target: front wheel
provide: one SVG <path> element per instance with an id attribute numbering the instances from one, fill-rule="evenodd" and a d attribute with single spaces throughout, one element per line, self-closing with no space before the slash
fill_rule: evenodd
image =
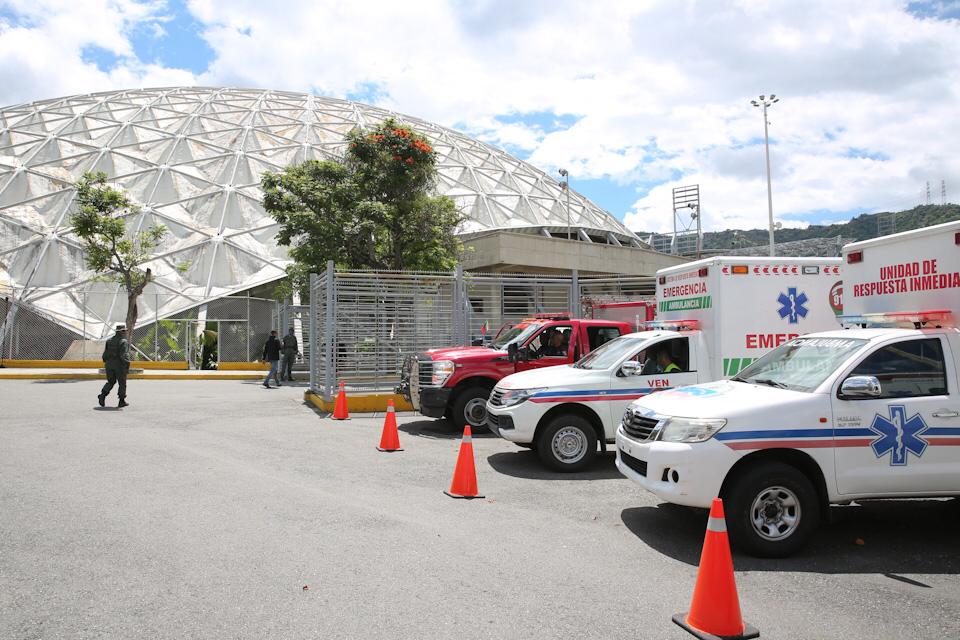
<path id="1" fill-rule="evenodd" d="M 593 461 L 596 455 L 597 443 L 596 433 L 590 422 L 578 415 L 560 415 L 552 420 L 538 437 L 537 446 L 538 454 L 543 464 L 555 471 L 564 472 L 576 472 L 587 468 Z"/>
<path id="2" fill-rule="evenodd" d="M 486 429 L 487 412 L 486 403 L 490 394 L 490 389 L 478 385 L 466 388 L 457 395 L 451 409 L 452 419 L 456 428 L 461 429 L 466 425 L 470 425 L 472 431 Z"/>
<path id="3" fill-rule="evenodd" d="M 724 493 L 725 513 L 732 544 L 750 555 L 761 557 L 786 557 L 799 550 L 810 538 L 818 526 L 820 517 L 820 502 L 813 484 L 803 473 L 793 466 L 777 462 L 768 462 L 748 470 L 735 480 Z"/>

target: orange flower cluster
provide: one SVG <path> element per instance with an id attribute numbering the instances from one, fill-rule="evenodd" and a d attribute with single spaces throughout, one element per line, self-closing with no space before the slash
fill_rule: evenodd
<path id="1" fill-rule="evenodd" d="M 413 140 L 412 146 L 418 150 L 425 153 L 430 153 L 433 151 L 432 147 L 428 144 L 420 140 Z"/>
<path id="2" fill-rule="evenodd" d="M 397 136 L 402 137 L 409 138 L 410 136 L 410 132 L 403 129 L 401 129 L 397 128 L 392 130 L 393 134 Z"/>

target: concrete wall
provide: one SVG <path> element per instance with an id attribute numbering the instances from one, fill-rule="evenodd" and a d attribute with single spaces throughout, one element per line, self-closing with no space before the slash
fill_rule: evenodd
<path id="1" fill-rule="evenodd" d="M 648 249 L 554 238 L 533 234 L 503 231 L 493 231 L 473 235 L 463 240 L 466 250 L 463 263 L 465 269 L 475 271 L 506 272 L 567 273 L 576 268 L 581 274 L 652 275 L 659 269 L 684 263 L 690 259 L 659 253 Z"/>

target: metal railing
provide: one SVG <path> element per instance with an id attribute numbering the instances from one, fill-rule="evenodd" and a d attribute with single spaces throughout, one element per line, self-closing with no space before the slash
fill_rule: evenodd
<path id="1" fill-rule="evenodd" d="M 452 272 L 337 271 L 330 262 L 325 273 L 311 275 L 308 332 L 317 338 L 309 360 L 311 389 L 330 400 L 340 380 L 359 391 L 383 391 L 392 389 L 399 383 L 400 371 L 406 356 L 433 348 L 466 345 L 489 344 L 502 325 L 538 314 L 559 314 L 580 318 L 582 297 L 607 297 L 628 300 L 650 297 L 655 291 L 654 278 L 641 276 L 605 277 L 579 277 L 575 271 L 571 276 L 463 272 L 461 267 Z"/>

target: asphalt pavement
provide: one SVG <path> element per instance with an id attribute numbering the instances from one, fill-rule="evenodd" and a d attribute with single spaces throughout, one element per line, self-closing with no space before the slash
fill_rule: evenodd
<path id="1" fill-rule="evenodd" d="M 0 639 L 45 638 L 604 638 L 688 638 L 669 618 L 689 608 L 706 521 L 702 512 L 664 504 L 617 474 L 609 453 L 588 473 L 562 476 L 540 468 L 534 453 L 485 434 L 474 435 L 478 480 L 484 499 L 468 501 L 446 497 L 460 440 L 452 425 L 411 415 L 399 417 L 402 453 L 377 452 L 382 416 L 332 422 L 303 402 L 303 384 L 267 390 L 254 381 L 132 381 L 128 408 L 96 406 L 97 381 L 0 381 Z M 960 638 L 960 500 L 892 502 L 833 508 L 834 520 L 799 557 L 773 561 L 734 556 L 743 617 L 770 639 Z"/>

